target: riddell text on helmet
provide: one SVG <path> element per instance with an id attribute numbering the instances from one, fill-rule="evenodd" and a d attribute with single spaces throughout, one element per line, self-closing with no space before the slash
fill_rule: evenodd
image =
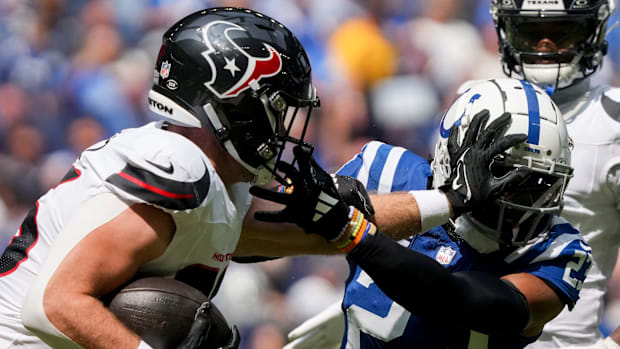
<path id="1" fill-rule="evenodd" d="M 168 114 L 173 115 L 173 108 L 167 106 L 149 97 L 148 100 L 150 105 L 156 107 L 158 110 L 163 111 Z"/>

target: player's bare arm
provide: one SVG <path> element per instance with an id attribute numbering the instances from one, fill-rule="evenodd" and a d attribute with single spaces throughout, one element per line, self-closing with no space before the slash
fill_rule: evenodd
<path id="1" fill-rule="evenodd" d="M 544 325 L 555 317 L 561 312 L 565 305 L 563 301 L 559 298 L 557 293 L 547 285 L 544 281 L 533 275 L 526 273 L 505 275 L 502 279 L 512 283 L 526 298 L 529 308 L 529 320 L 526 326 L 521 333 L 523 336 L 530 337 L 536 336 L 542 332 Z"/>
<path id="2" fill-rule="evenodd" d="M 103 305 L 99 297 L 111 292 L 131 279 L 142 264 L 161 255 L 170 242 L 175 230 L 174 222 L 168 214 L 152 206 L 141 204 L 137 204 L 126 209 L 108 222 L 98 227 L 84 237 L 62 260 L 51 276 L 44 290 L 42 301 L 45 315 L 51 324 L 66 337 L 86 348 L 137 348 L 141 340 L 137 335 L 126 328 Z M 50 337 L 49 332 L 41 336 L 50 344 L 68 346 L 62 339 Z M 38 334 L 44 329 L 31 327 L 37 324 L 37 320 L 31 321 L 27 316 L 24 320 L 28 327 Z M 60 248 L 64 242 L 60 240 L 52 248 Z"/>
<path id="3" fill-rule="evenodd" d="M 255 219 L 253 213 L 257 210 L 279 210 L 283 206 L 255 198 L 254 207 L 246 217 L 244 224 L 244 230 L 235 252 L 235 256 L 263 256 L 274 257 L 307 254 L 338 254 L 338 250 L 319 236 L 310 234 L 305 234 L 302 229 L 292 224 L 286 224 L 262 222 Z M 421 225 L 420 214 L 415 198 L 407 192 L 379 195 L 370 195 L 375 214 L 374 218 L 379 228 L 394 239 L 401 239 L 420 232 Z"/>
<path id="4" fill-rule="evenodd" d="M 396 240 L 402 239 L 421 232 L 421 227 L 420 210 L 417 201 L 410 193 L 404 192 L 379 195 L 370 195 L 375 211 L 375 220 L 378 228 L 386 234 Z"/>

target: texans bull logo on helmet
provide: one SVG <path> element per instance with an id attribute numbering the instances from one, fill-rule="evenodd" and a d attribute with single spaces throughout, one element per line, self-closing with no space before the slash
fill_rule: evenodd
<path id="1" fill-rule="evenodd" d="M 236 24 L 225 21 L 213 21 L 202 28 L 203 39 L 207 49 L 202 54 L 209 64 L 213 73 L 211 80 L 205 83 L 206 87 L 210 90 L 220 99 L 236 97 L 243 91 L 249 88 L 253 80 L 257 82 L 262 78 L 276 75 L 282 69 L 282 60 L 278 51 L 266 43 L 261 43 L 268 53 L 268 57 L 257 57 L 251 55 L 234 42 L 230 35 L 230 31 L 239 31 L 247 33 L 246 29 Z M 252 39 L 247 42 L 257 42 Z"/>

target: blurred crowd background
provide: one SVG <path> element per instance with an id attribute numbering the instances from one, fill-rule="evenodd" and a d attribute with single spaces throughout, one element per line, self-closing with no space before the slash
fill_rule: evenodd
<path id="1" fill-rule="evenodd" d="M 238 1 L 170 0 L 0 0 L 0 252 L 16 231 L 27 211 L 41 194 L 56 184 L 84 148 L 125 128 L 138 126 L 156 119 L 147 109 L 146 96 L 151 84 L 153 68 L 163 32 L 175 21 L 196 10 L 216 6 L 239 6 L 252 8 L 275 18 L 290 28 L 298 37 L 308 52 L 322 105 L 311 127 L 311 141 L 316 144 L 320 163 L 333 172 L 358 152 L 369 139 L 377 139 L 404 146 L 425 157 L 431 155 L 435 131 L 444 108 L 451 102 L 459 85 L 468 79 L 485 79 L 503 76 L 498 56 L 495 28 L 489 13 L 489 0 L 270 0 Z M 253 265 L 231 265 L 215 302 L 232 322 L 242 329 L 243 349 L 273 349 L 283 347 L 287 331 L 341 298 L 348 269 L 343 257 L 295 257 Z M 610 49 L 602 71 L 595 75 L 596 80 L 620 86 L 620 29 L 609 33 Z M 612 285 L 605 327 L 620 325 L 620 277 Z M 619 20 L 617 13 L 610 21 L 610 25 Z"/>

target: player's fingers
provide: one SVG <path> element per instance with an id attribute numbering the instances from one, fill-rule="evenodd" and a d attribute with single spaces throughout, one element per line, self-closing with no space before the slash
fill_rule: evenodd
<path id="1" fill-rule="evenodd" d="M 286 178 L 290 179 L 293 184 L 298 183 L 302 180 L 302 178 L 300 174 L 300 171 L 298 170 L 292 165 L 283 161 L 279 161 L 277 165 L 278 170 L 285 174 Z"/>
<path id="2" fill-rule="evenodd" d="M 456 161 L 452 157 L 456 158 L 459 157 L 457 153 L 459 150 L 458 140 L 460 131 L 459 127 L 455 126 L 453 126 L 450 130 L 450 134 L 449 134 L 447 147 L 448 149 L 448 153 L 451 155 L 451 161 Z"/>
<path id="3" fill-rule="evenodd" d="M 489 159 L 504 152 L 514 146 L 527 140 L 527 135 L 523 134 L 513 134 L 499 139 L 492 143 L 490 145 L 486 152 L 486 158 Z"/>
<path id="4" fill-rule="evenodd" d="M 293 152 L 298 163 L 299 171 L 302 175 L 306 176 L 311 173 L 312 161 L 312 149 L 298 145 L 293 148 Z"/>
<path id="5" fill-rule="evenodd" d="M 495 139 L 504 134 L 507 129 L 510 125 L 511 121 L 511 114 L 506 112 L 492 122 L 491 122 L 487 128 L 483 132 L 480 137 L 481 141 L 481 146 L 484 148 L 488 147 Z"/>
<path id="6" fill-rule="evenodd" d="M 519 167 L 509 172 L 501 178 L 495 180 L 495 185 L 492 191 L 496 193 L 503 192 L 509 190 L 509 188 L 517 186 L 524 182 L 531 174 L 531 170 L 526 167 Z"/>
<path id="7" fill-rule="evenodd" d="M 285 205 L 289 204 L 291 201 L 291 195 L 289 194 L 276 191 L 257 186 L 252 186 L 249 190 L 250 194 L 262 199 Z"/>
<path id="8" fill-rule="evenodd" d="M 490 114 L 489 115 L 489 110 L 485 109 L 475 114 L 470 124 L 465 133 L 463 141 L 461 146 L 469 147 L 474 144 L 475 140 L 479 137 L 480 131 L 484 126 L 489 118 Z"/>
<path id="9" fill-rule="evenodd" d="M 254 218 L 259 221 L 273 223 L 277 223 L 290 222 L 288 215 L 282 210 L 280 211 L 258 211 L 254 213 Z"/>

